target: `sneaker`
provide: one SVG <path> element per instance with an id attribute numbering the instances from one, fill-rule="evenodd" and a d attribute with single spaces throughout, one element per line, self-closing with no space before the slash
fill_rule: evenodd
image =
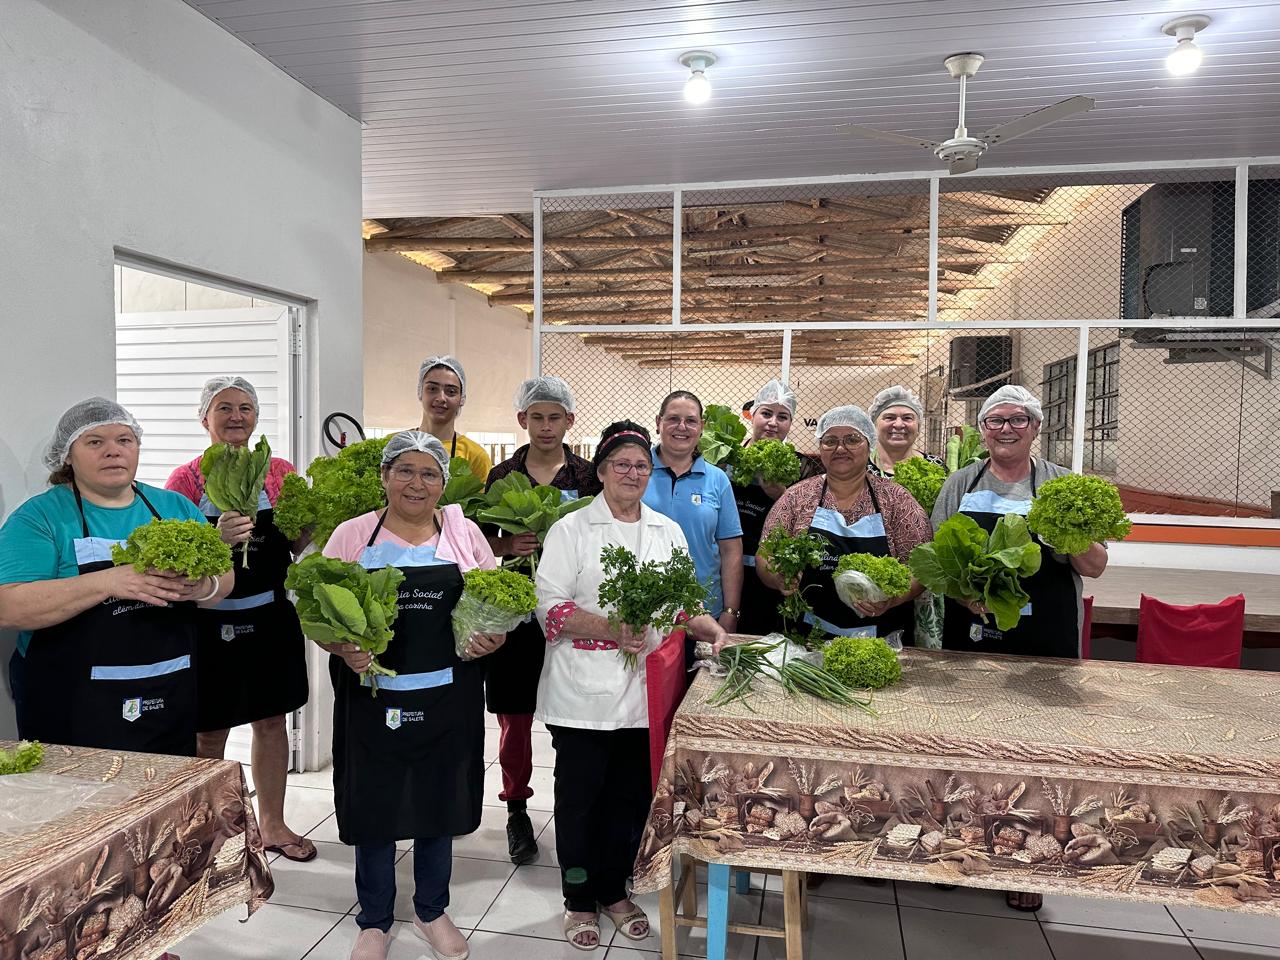
<path id="1" fill-rule="evenodd" d="M 367 928 L 361 930 L 356 940 L 350 955 L 350 960 L 385 960 L 387 952 L 389 934 L 375 928 Z"/>
<path id="2" fill-rule="evenodd" d="M 415 915 L 413 922 L 415 933 L 428 944 L 436 960 L 466 960 L 469 956 L 469 947 L 465 937 L 445 913 L 430 923 L 425 923 Z"/>
<path id="3" fill-rule="evenodd" d="M 509 812 L 507 831 L 510 858 L 513 863 L 520 865 L 533 862 L 538 857 L 538 847 L 530 819 L 526 811 Z"/>

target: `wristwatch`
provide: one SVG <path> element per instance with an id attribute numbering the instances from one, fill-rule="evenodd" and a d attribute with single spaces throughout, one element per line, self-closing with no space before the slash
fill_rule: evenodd
<path id="1" fill-rule="evenodd" d="M 736 618 L 740 616 L 740 609 L 731 608 L 726 606 L 722 608 L 722 613 L 727 613 Z"/>

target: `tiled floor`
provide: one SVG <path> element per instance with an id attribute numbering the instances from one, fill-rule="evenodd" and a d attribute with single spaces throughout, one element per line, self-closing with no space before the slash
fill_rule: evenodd
<path id="1" fill-rule="evenodd" d="M 830 878 L 810 899 L 811 925 L 805 936 L 805 960 L 1002 960 L 1250 960 L 1280 957 L 1280 921 L 1201 910 L 1051 897 L 1035 916 L 1009 911 L 1000 894 L 962 889 L 947 891 L 911 883 L 872 886 L 847 878 Z M 541 855 L 537 863 L 515 869 L 506 858 L 505 809 L 497 801 L 496 729 L 488 716 L 487 803 L 479 831 L 456 841 L 450 914 L 467 933 L 475 960 L 556 960 L 588 956 L 565 943 L 560 934 L 561 902 L 551 814 L 551 751 L 549 735 L 538 729 L 534 735 L 535 792 L 529 813 L 539 836 Z M 184 960 L 347 960 L 356 935 L 352 850 L 338 841 L 328 772 L 291 775 L 286 807 L 290 824 L 316 841 L 321 854 L 310 864 L 295 864 L 276 856 L 272 863 L 277 888 L 271 902 L 245 923 L 243 910 L 228 911 L 175 948 Z M 398 895 L 389 960 L 419 960 L 432 955 L 412 931 L 410 845 L 406 843 L 397 866 Z M 777 879 L 754 875 L 751 893 L 730 897 L 734 920 L 779 924 L 783 904 Z M 638 898 L 653 919 L 654 935 L 640 943 L 628 942 L 606 926 L 596 960 L 657 960 L 657 897 Z M 728 960 L 784 960 L 781 940 L 729 935 Z M 683 957 L 705 956 L 705 931 L 681 928 L 677 945 Z"/>

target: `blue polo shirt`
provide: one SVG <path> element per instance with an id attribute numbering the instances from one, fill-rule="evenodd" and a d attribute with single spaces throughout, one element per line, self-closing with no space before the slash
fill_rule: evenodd
<path id="1" fill-rule="evenodd" d="M 718 617 L 723 609 L 723 591 L 721 582 L 719 541 L 742 536 L 742 529 L 731 483 L 724 471 L 696 456 L 688 473 L 677 478 L 661 461 L 659 448 L 655 445 L 653 449 L 654 470 L 643 498 L 645 505 L 677 522 L 685 534 L 699 581 L 712 581 L 706 604 L 711 616 Z"/>

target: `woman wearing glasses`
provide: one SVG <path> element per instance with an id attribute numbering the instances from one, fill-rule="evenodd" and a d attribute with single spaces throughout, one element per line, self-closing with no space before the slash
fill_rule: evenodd
<path id="1" fill-rule="evenodd" d="M 869 472 L 868 467 L 877 434 L 869 417 L 861 408 L 850 405 L 829 409 L 819 420 L 816 434 L 825 475 L 798 482 L 780 497 L 765 519 L 764 537 L 780 524 L 793 536 L 807 531 L 823 539 L 828 546 L 820 568 L 805 575 L 800 585 L 814 612 L 806 617 L 809 624 L 836 636 L 882 636 L 901 631 L 904 644 L 910 643 L 914 620 L 911 602 L 923 589 L 914 580 L 909 594 L 878 603 L 862 603 L 851 609 L 837 596 L 832 575 L 841 556 L 853 553 L 893 556 L 905 562 L 913 548 L 931 538 L 932 532 L 923 510 L 904 488 Z M 787 593 L 797 588 L 786 583 L 770 569 L 766 558 L 759 557 L 756 571 L 764 584 Z"/>
<path id="2" fill-rule="evenodd" d="M 639 633 L 610 624 L 598 598 L 604 575 L 599 558 L 605 547 L 624 547 L 642 562 L 664 562 L 688 545 L 679 525 L 642 503 L 653 469 L 649 433 L 640 425 L 623 420 L 605 429 L 592 461 L 603 489 L 590 505 L 559 520 L 548 532 L 537 571 L 538 613 L 548 644 L 538 689 L 536 717 L 547 725 L 556 755 L 554 789 L 557 857 L 562 873 L 565 939 L 578 950 L 593 950 L 602 943 L 598 914 L 602 909 L 624 938 L 643 941 L 649 934 L 649 919 L 628 897 L 626 889 L 652 795 L 649 759 L 649 722 L 643 659 L 661 641 L 654 629 Z M 724 642 L 725 630 L 708 614 L 690 610 L 689 633 L 718 646 Z M 639 668 L 627 667 L 619 652 L 637 656 Z"/>
<path id="3" fill-rule="evenodd" d="M 653 476 L 644 493 L 644 504 L 675 521 L 685 534 L 699 581 L 712 581 L 705 607 L 727 632 L 737 632 L 743 579 L 742 530 L 732 485 L 722 469 L 706 462 L 697 451 L 704 424 L 702 403 L 693 393 L 675 390 L 664 399 L 656 422 L 660 442 L 653 447 Z M 692 663 L 692 643 L 687 652 Z"/>
<path id="4" fill-rule="evenodd" d="M 1050 479 L 1070 473 L 1068 469 L 1032 455 L 1043 417 L 1040 401 L 1023 387 L 1011 385 L 996 390 L 981 406 L 978 424 L 990 457 L 953 473 L 942 487 L 931 516 L 935 529 L 955 513 L 965 513 L 990 532 L 1004 513 L 1027 514 L 1038 487 Z M 1022 582 L 1032 600 L 1015 628 L 1004 632 L 983 621 L 981 604 L 964 606 L 947 599 L 942 646 L 946 649 L 1070 658 L 1078 657 L 1083 607 L 1081 577 L 1099 577 L 1106 568 L 1107 552 L 1102 544 L 1094 544 L 1083 553 L 1069 558 L 1043 549 L 1040 571 Z"/>
<path id="5" fill-rule="evenodd" d="M 352 644 L 321 644 L 331 653 L 330 674 L 335 690 L 333 737 L 335 802 L 340 840 L 355 847 L 355 880 L 360 910 L 355 920 L 361 929 L 351 955 L 354 960 L 384 960 L 395 901 L 396 841 L 413 839 L 414 929 L 439 960 L 462 960 L 469 955 L 467 942 L 447 914 L 453 837 L 473 832 L 480 823 L 483 794 L 483 666 L 474 660 L 499 648 L 504 635 L 472 634 L 464 661 L 456 655 L 450 616 L 463 590 L 463 571 L 495 568 L 496 561 L 480 529 L 465 517 L 457 504 L 435 509 L 448 477 L 449 453 L 435 436 L 412 430 L 393 435 L 383 451 L 381 475 L 388 506 L 340 524 L 325 545 L 324 554 L 374 570 L 390 565 L 402 572 L 394 634 L 379 662 L 397 675 L 379 678 L 377 698 L 361 675 L 371 658 Z"/>
<path id="6" fill-rule="evenodd" d="M 956 513 L 964 513 L 990 532 L 1005 513 L 1026 515 L 1040 484 L 1071 471 L 1031 454 L 1043 419 L 1040 401 L 1022 386 L 1010 385 L 996 390 L 982 405 L 977 422 L 990 457 L 949 475 L 934 506 L 932 521 L 935 529 Z M 1106 568 L 1108 556 L 1104 545 L 1095 543 L 1081 554 L 1067 557 L 1041 547 L 1041 569 L 1021 583 L 1031 598 L 1016 628 L 1002 632 L 982 619 L 987 610 L 979 603 L 961 604 L 948 598 L 945 603 L 943 649 L 1045 657 L 1078 658 L 1083 610 L 1081 576 L 1099 577 Z M 1007 892 L 1007 903 L 1016 910 L 1038 910 L 1043 900 L 1039 894 Z"/>

